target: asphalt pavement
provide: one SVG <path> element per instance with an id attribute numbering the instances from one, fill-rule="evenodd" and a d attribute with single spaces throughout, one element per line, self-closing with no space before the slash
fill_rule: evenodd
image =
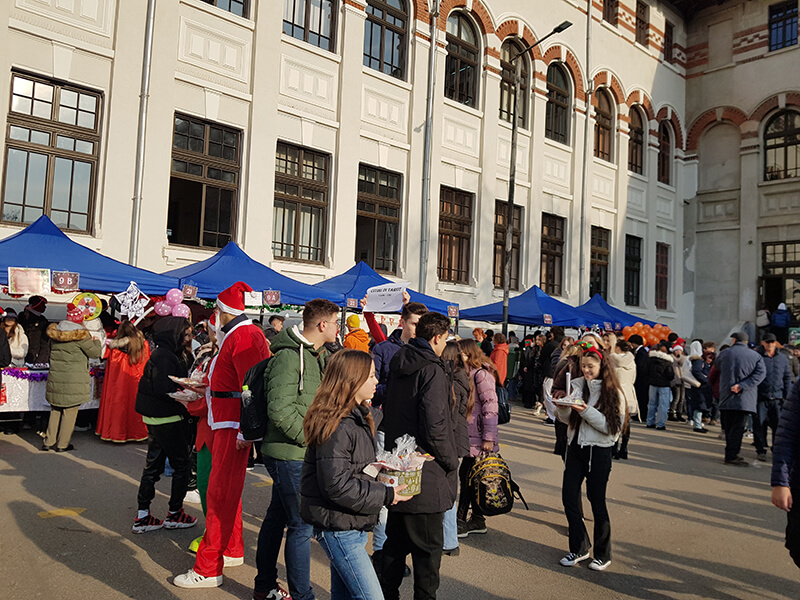
<path id="1" fill-rule="evenodd" d="M 667 432 L 659 432 L 634 423 L 628 461 L 614 461 L 607 494 L 612 527 L 613 560 L 609 570 L 601 573 L 587 569 L 588 561 L 575 568 L 562 568 L 557 561 L 567 552 L 566 523 L 560 499 L 562 460 L 552 453 L 554 431 L 531 413 L 514 404 L 512 422 L 500 427 L 501 453 L 507 459 L 531 509 L 517 503 L 510 514 L 488 519 L 489 533 L 461 539 L 461 554 L 442 558 L 440 600 L 525 599 L 765 599 L 800 599 L 800 573 L 783 546 L 785 514 L 770 505 L 769 464 L 755 462 L 755 452 L 747 439 L 742 453 L 752 465 L 745 468 L 724 465 L 718 427 L 706 435 L 694 433 L 687 424 L 669 423 Z M 187 571 L 194 561 L 187 544 L 203 531 L 200 505 L 186 505 L 187 511 L 201 519 L 194 529 L 131 534 L 138 485 L 147 445 L 105 443 L 89 432 L 74 434 L 74 453 L 40 452 L 41 439 L 32 431 L 0 436 L 0 599 L 88 600 L 93 599 L 249 599 L 255 574 L 254 559 L 257 534 L 271 494 L 271 482 L 263 466 L 248 473 L 243 498 L 246 554 L 244 566 L 226 569 L 223 587 L 209 590 L 182 590 L 171 585 L 172 575 Z M 312 542 L 312 582 L 317 599 L 329 600 L 329 563 L 318 543 Z M 166 513 L 170 479 L 161 479 L 152 510 L 161 519 Z M 402 588 L 403 598 L 412 598 L 410 578 Z M 592 509 L 584 502 L 588 522 Z M 285 585 L 283 563 L 278 572 Z"/>

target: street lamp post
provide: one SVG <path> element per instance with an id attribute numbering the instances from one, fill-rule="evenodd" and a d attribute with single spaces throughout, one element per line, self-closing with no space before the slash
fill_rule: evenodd
<path id="1" fill-rule="evenodd" d="M 505 336 L 508 332 L 508 317 L 513 238 L 513 216 L 516 170 L 516 161 L 518 137 L 518 121 L 517 116 L 520 112 L 521 78 L 522 62 L 517 59 L 553 35 L 563 32 L 573 24 L 568 21 L 564 21 L 541 39 L 529 45 L 511 58 L 509 62 L 515 65 L 515 88 L 512 116 L 512 129 L 509 176 L 509 187 L 506 214 L 505 245 L 505 258 L 503 274 L 503 314 L 502 331 Z"/>

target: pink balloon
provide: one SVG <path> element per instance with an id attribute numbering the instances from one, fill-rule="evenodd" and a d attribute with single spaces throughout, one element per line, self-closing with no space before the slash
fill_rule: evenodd
<path id="1" fill-rule="evenodd" d="M 182 291 L 176 288 L 172 288 L 167 292 L 165 301 L 168 305 L 173 306 L 180 305 L 183 301 L 184 297 Z"/>
<path id="2" fill-rule="evenodd" d="M 181 303 L 176 305 L 172 307 L 171 312 L 172 316 L 188 318 L 191 316 L 191 312 L 190 308 L 186 305 Z"/>
<path id="3" fill-rule="evenodd" d="M 164 301 L 157 301 L 154 305 L 154 310 L 158 316 L 166 316 L 170 315 L 172 311 L 172 307 Z"/>

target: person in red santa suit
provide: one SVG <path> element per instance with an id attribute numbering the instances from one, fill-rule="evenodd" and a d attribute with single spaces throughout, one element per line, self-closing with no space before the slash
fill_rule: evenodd
<path id="1" fill-rule="evenodd" d="M 226 561 L 223 555 L 228 548 L 241 507 L 241 500 L 251 443 L 244 441 L 239 432 L 242 384 L 247 371 L 259 362 L 269 357 L 269 349 L 263 332 L 244 315 L 244 294 L 253 290 L 246 284 L 239 281 L 219 294 L 217 301 L 217 318 L 219 351 L 209 367 L 206 395 L 208 406 L 207 420 L 212 433 L 211 450 L 212 463 L 206 498 L 207 509 L 205 533 L 198 549 L 193 569 L 174 578 L 174 585 L 184 588 L 207 588 L 220 586 L 223 580 L 222 573 Z M 242 563 L 241 556 L 230 556 L 227 561 L 229 566 Z"/>

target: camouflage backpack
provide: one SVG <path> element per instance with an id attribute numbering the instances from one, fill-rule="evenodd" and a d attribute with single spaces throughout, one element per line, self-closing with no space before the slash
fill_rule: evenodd
<path id="1" fill-rule="evenodd" d="M 468 475 L 467 484 L 477 505 L 486 516 L 493 516 L 503 514 L 511 511 L 515 496 L 521 500 L 528 510 L 528 506 L 523 497 L 518 486 L 511 477 L 511 473 L 507 463 L 498 453 L 485 453 L 477 458 Z"/>

